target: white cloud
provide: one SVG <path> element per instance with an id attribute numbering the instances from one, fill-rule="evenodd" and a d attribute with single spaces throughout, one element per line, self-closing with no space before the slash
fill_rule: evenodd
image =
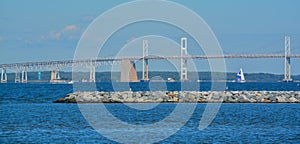
<path id="1" fill-rule="evenodd" d="M 16 40 L 23 43 L 28 44 L 34 44 L 35 40 L 29 37 L 16 36 L 15 39 Z"/>
<path id="2" fill-rule="evenodd" d="M 64 33 L 77 30 L 79 28 L 75 25 L 67 25 L 66 27 L 62 29 L 62 33 L 63 31 Z"/>
<path id="3" fill-rule="evenodd" d="M 93 18 L 95 17 L 89 16 L 84 16 L 86 17 L 82 17 L 81 20 L 83 22 L 90 22 L 95 19 Z"/>
<path id="4" fill-rule="evenodd" d="M 58 32 L 53 31 L 49 32 L 48 37 L 48 38 L 53 39 L 58 39 L 56 40 L 60 39 L 62 34 L 60 33 L 62 32 Z"/>
<path id="5" fill-rule="evenodd" d="M 73 24 L 65 26 L 63 29 L 62 29 L 58 31 L 53 31 L 49 32 L 46 36 L 41 36 L 41 39 L 44 40 L 50 39 L 51 40 L 59 40 L 63 38 L 71 39 L 75 39 L 79 38 L 80 34 L 80 28 L 77 26 Z"/>

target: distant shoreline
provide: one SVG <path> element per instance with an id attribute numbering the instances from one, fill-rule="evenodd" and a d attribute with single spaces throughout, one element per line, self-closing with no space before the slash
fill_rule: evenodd
<path id="1" fill-rule="evenodd" d="M 283 74 L 260 73 L 249 73 L 245 72 L 244 74 L 247 82 L 282 82 L 283 78 L 284 78 Z M 96 72 L 96 82 L 116 82 L 120 81 L 120 72 Z M 40 80 L 38 80 L 38 72 L 28 72 L 28 81 L 29 83 L 50 82 L 50 79 L 51 75 L 50 71 L 42 71 L 41 74 Z M 167 82 L 168 78 L 172 78 L 174 80 L 178 82 L 180 78 L 179 79 L 180 74 L 177 72 L 171 72 L 165 71 L 167 72 L 155 71 L 151 71 L 150 70 L 149 75 L 150 81 L 152 77 L 159 76 L 166 82 Z M 195 81 L 199 80 L 199 82 L 210 82 L 212 78 L 211 77 L 211 72 L 193 72 L 188 72 L 188 79 L 197 82 Z M 68 82 L 72 80 L 72 72 L 60 71 L 60 75 L 61 81 L 65 81 Z M 226 79 L 220 81 L 222 81 L 231 82 L 236 79 L 236 73 L 232 72 L 227 72 L 226 75 Z M 12 84 L 15 80 L 15 73 L 7 73 L 7 82 Z M 81 76 L 80 77 L 84 80 L 88 80 L 89 78 L 89 72 L 79 72 L 76 74 Z M 296 82 L 300 82 L 300 74 L 296 75 L 292 75 L 292 79 Z M 218 72 L 212 72 L 213 73 L 217 75 L 224 75 L 224 73 Z M 138 78 L 140 79 L 142 74 L 141 72 L 137 72 Z"/>

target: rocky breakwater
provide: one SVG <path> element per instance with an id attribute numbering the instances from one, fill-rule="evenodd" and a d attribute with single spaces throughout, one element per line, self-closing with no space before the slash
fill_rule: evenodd
<path id="1" fill-rule="evenodd" d="M 206 92 L 196 91 L 182 91 L 178 92 L 160 91 L 133 92 L 129 91 L 125 91 L 123 92 L 76 92 L 69 94 L 64 98 L 61 98 L 53 102 L 56 103 L 151 103 L 170 102 L 174 103 L 178 102 L 185 103 L 208 103 L 212 102 L 235 103 L 300 103 L 300 91 L 210 91 Z"/>

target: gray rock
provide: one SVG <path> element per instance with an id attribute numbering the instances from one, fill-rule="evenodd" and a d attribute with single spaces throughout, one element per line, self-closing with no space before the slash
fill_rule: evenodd
<path id="1" fill-rule="evenodd" d="M 277 97 L 276 97 L 271 94 L 269 94 L 267 98 L 266 96 L 267 99 L 271 100 L 271 102 L 277 102 L 278 101 Z"/>
<path id="2" fill-rule="evenodd" d="M 276 98 L 276 102 L 283 103 L 284 103 L 288 102 L 284 96 L 277 96 Z"/>
<path id="3" fill-rule="evenodd" d="M 243 103 L 249 103 L 251 101 L 244 95 L 240 95 L 238 98 L 238 102 Z"/>
<path id="4" fill-rule="evenodd" d="M 300 101 L 294 97 L 290 97 L 289 100 L 289 102 L 294 103 L 298 103 Z"/>

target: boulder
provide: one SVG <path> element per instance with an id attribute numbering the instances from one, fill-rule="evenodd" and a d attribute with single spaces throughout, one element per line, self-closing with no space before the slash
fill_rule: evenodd
<path id="1" fill-rule="evenodd" d="M 243 103 L 249 103 L 251 101 L 244 95 L 240 95 L 238 98 L 238 102 Z"/>
<path id="2" fill-rule="evenodd" d="M 294 103 L 298 103 L 299 102 L 298 99 L 297 99 L 294 97 L 290 97 L 289 100 L 289 102 Z"/>
<path id="3" fill-rule="evenodd" d="M 288 102 L 284 96 L 277 96 L 276 98 L 276 102 L 280 103 L 284 103 Z"/>

